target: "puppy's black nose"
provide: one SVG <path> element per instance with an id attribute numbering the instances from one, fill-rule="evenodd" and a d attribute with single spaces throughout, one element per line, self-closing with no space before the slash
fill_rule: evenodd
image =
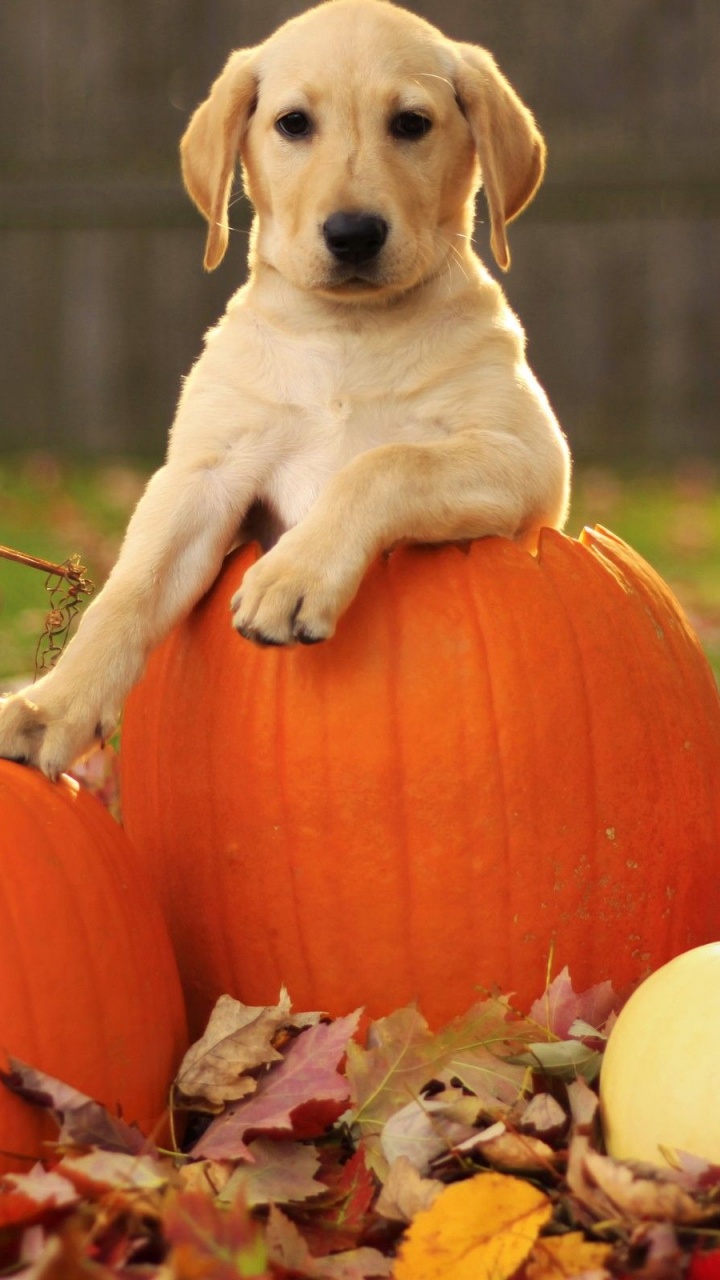
<path id="1" fill-rule="evenodd" d="M 339 262 L 354 265 L 360 265 L 369 261 L 377 255 L 385 242 L 388 232 L 388 225 L 384 219 L 375 215 L 363 213 L 337 212 L 329 216 L 322 228 L 325 242 L 329 250 Z"/>

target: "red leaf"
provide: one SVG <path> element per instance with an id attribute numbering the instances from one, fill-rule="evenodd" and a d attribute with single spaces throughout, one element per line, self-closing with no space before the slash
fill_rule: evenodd
<path id="1" fill-rule="evenodd" d="M 164 1234 L 172 1249 L 168 1261 L 170 1274 L 180 1277 L 205 1277 L 209 1280 L 238 1280 L 238 1276 L 262 1278 L 267 1275 L 266 1251 L 260 1226 L 253 1221 L 243 1201 L 238 1200 L 226 1209 L 219 1208 L 213 1200 L 202 1192 L 187 1191 L 178 1193 L 168 1199 L 162 1215 Z"/>
<path id="2" fill-rule="evenodd" d="M 567 1039 L 574 1021 L 580 1020 L 599 1030 L 620 1004 L 620 1000 L 609 981 L 597 984 L 584 993 L 578 994 L 574 991 L 567 966 L 550 984 L 541 998 L 534 1003 L 530 1011 L 529 1018 L 562 1040 Z"/>
<path id="3" fill-rule="evenodd" d="M 27 1174 L 7 1174 L 0 1184 L 0 1228 L 41 1222 L 59 1210 L 64 1210 L 76 1203 L 78 1196 L 73 1185 L 58 1173 L 46 1171 L 39 1166 Z"/>
<path id="4" fill-rule="evenodd" d="M 338 1170 L 330 1170 L 322 1177 L 332 1192 L 332 1199 L 325 1198 L 315 1206 L 311 1204 L 304 1206 L 302 1213 L 293 1215 L 300 1224 L 303 1235 L 313 1253 L 317 1256 L 352 1248 L 358 1244 L 367 1223 L 369 1212 L 377 1191 L 377 1185 L 365 1162 L 364 1152 L 360 1150 Z"/>
<path id="5" fill-rule="evenodd" d="M 348 1081 L 336 1071 L 359 1020 L 359 1011 L 329 1024 L 318 1024 L 301 1033 L 290 1045 L 282 1063 L 269 1069 L 250 1099 L 233 1106 L 211 1124 L 193 1150 L 193 1155 L 211 1159 L 253 1159 L 243 1139 L 252 1132 L 304 1138 L 316 1136 L 341 1115 L 349 1098 Z"/>
<path id="6" fill-rule="evenodd" d="M 709 1252 L 695 1252 L 692 1256 L 687 1274 L 688 1280 L 720 1280 L 720 1249 L 716 1249 Z"/>

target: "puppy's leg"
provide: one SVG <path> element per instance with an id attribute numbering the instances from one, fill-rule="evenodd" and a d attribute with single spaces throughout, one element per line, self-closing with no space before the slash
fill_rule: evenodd
<path id="1" fill-rule="evenodd" d="M 436 542 L 473 538 L 494 534 L 515 537 L 532 527 L 563 522 L 567 496 L 567 455 L 559 443 L 530 446 L 509 435 L 487 431 L 466 431 L 441 442 L 381 446 L 356 458 L 330 481 L 305 519 L 283 536 L 274 548 L 249 570 L 233 601 L 234 625 L 245 637 L 267 644 L 314 643 L 332 635 L 338 616 L 353 597 L 369 562 L 381 551 L 401 540 Z"/>
<path id="2" fill-rule="evenodd" d="M 124 698 L 141 674 L 149 651 L 210 586 L 254 493 L 253 477 L 244 469 L 239 475 L 230 462 L 220 463 L 211 461 L 195 466 L 168 464 L 154 475 L 129 524 L 119 559 L 102 591 L 85 612 L 76 635 L 54 669 L 29 688 L 0 702 L 0 756 L 38 765 L 49 777 L 55 777 L 94 741 L 111 733 Z"/>

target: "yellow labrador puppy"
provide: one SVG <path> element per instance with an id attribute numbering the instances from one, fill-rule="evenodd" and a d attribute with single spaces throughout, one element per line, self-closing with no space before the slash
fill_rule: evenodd
<path id="1" fill-rule="evenodd" d="M 260 46 L 235 51 L 181 140 L 186 187 L 208 222 L 206 267 L 218 266 L 228 243 L 228 198 L 239 157 L 253 210 L 249 282 L 234 296 L 184 386 L 164 466 L 154 475 L 130 522 L 117 564 L 56 669 L 0 708 L 0 754 L 36 764 L 53 778 L 93 742 L 111 733 L 123 699 L 141 674 L 149 652 L 211 585 L 227 552 L 263 519 L 270 549 L 249 572 L 232 605 L 234 627 L 244 636 L 263 644 L 315 643 L 330 636 L 374 556 L 401 540 L 439 541 L 501 535 L 531 543 L 541 525 L 563 525 L 568 499 L 568 449 L 545 395 L 525 362 L 523 329 L 471 247 L 475 194 L 482 181 L 489 210 L 492 252 L 502 269 L 510 265 L 505 225 L 528 204 L 543 176 L 545 146 L 534 120 L 484 49 L 451 41 L 422 19 L 384 0 L 329 0 L 281 27 Z"/>

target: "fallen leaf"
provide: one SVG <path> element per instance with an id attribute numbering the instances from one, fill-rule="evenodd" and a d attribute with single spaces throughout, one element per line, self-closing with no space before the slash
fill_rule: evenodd
<path id="1" fill-rule="evenodd" d="M 290 1043 L 282 1062 L 271 1067 L 260 1081 L 256 1091 L 249 1100 L 231 1106 L 226 1113 L 214 1120 L 193 1149 L 193 1154 L 212 1159 L 252 1159 L 244 1139 L 246 1134 L 272 1133 L 283 1136 L 315 1137 L 342 1114 L 349 1095 L 349 1083 L 337 1070 L 337 1065 L 347 1052 L 349 1040 L 358 1024 L 360 1011 L 329 1024 L 321 1023 L 304 1031 Z"/>
<path id="2" fill-rule="evenodd" d="M 567 1093 L 573 1127 L 577 1131 L 589 1131 L 595 1122 L 599 1109 L 599 1101 L 598 1094 L 592 1090 L 584 1079 L 579 1079 L 567 1084 Z"/>
<path id="3" fill-rule="evenodd" d="M 110 1114 L 103 1106 L 79 1091 L 16 1058 L 8 1057 L 9 1071 L 0 1071 L 0 1080 L 13 1093 L 30 1103 L 52 1112 L 59 1127 L 58 1143 L 88 1146 L 98 1145 L 105 1149 L 139 1154 L 152 1149 L 148 1140 L 137 1128 Z"/>
<path id="4" fill-rule="evenodd" d="M 457 1076 L 465 1083 L 464 1076 L 476 1067 L 474 1082 L 484 1101 L 516 1100 L 525 1074 L 512 1066 L 507 1070 L 500 1056 L 503 1050 L 516 1049 L 529 1032 L 525 1023 L 512 1021 L 512 1012 L 504 999 L 489 999 L 476 1005 L 464 1016 L 456 1019 L 434 1037 L 425 1020 L 414 1006 L 409 1006 L 373 1023 L 368 1034 L 367 1048 L 351 1043 L 348 1052 L 347 1076 L 351 1087 L 352 1107 L 343 1118 L 366 1141 L 369 1164 L 382 1180 L 387 1174 L 387 1160 L 382 1150 L 379 1136 L 385 1123 L 405 1105 L 418 1098 L 423 1088 L 432 1078 Z"/>
<path id="5" fill-rule="evenodd" d="M 527 1068 L 523 1065 L 507 1061 L 481 1046 L 454 1054 L 442 1078 L 456 1078 L 475 1095 L 487 1113 L 493 1115 L 503 1113 L 518 1100 L 524 1090 L 528 1074 Z"/>
<path id="6" fill-rule="evenodd" d="M 713 1249 L 706 1252 L 697 1249 L 692 1255 L 687 1273 L 687 1280 L 720 1280 L 720 1249 Z"/>
<path id="7" fill-rule="evenodd" d="M 547 1196 L 528 1182 L 494 1172 L 487 1172 L 448 1187 L 427 1211 L 419 1213 L 409 1227 L 395 1265 L 394 1280 L 505 1280 L 513 1275 L 528 1256 L 541 1230 L 552 1215 L 552 1206 Z"/>
<path id="8" fill-rule="evenodd" d="M 219 1196 L 220 1203 L 231 1202 L 242 1191 L 249 1209 L 259 1205 L 298 1203 L 322 1194 L 326 1188 L 315 1176 L 321 1164 L 314 1146 L 293 1142 L 257 1138 L 248 1145 L 253 1164 L 238 1167 Z"/>
<path id="9" fill-rule="evenodd" d="M 569 1116 L 565 1110 L 553 1096 L 545 1091 L 534 1096 L 527 1105 L 518 1121 L 518 1127 L 521 1131 L 526 1132 L 549 1139 L 561 1135 L 568 1125 Z"/>
<path id="10" fill-rule="evenodd" d="M 567 1177 L 568 1187 L 573 1196 L 596 1220 L 619 1219 L 629 1223 L 652 1220 L 683 1224 L 697 1223 L 717 1212 L 717 1205 L 705 1206 L 679 1185 L 678 1176 L 659 1168 L 650 1175 L 647 1166 L 643 1166 L 644 1173 L 638 1173 L 630 1166 L 594 1151 L 586 1137 L 577 1134 L 570 1143 Z"/>
<path id="11" fill-rule="evenodd" d="M 234 1166 L 230 1161 L 192 1160 L 184 1163 L 175 1171 L 174 1180 L 176 1186 L 182 1190 L 203 1192 L 212 1196 L 220 1196 L 234 1172 Z"/>
<path id="12" fill-rule="evenodd" d="M 513 1061 L 520 1063 L 550 1078 L 556 1078 L 570 1082 L 575 1079 L 582 1078 L 589 1082 L 597 1077 L 602 1061 L 602 1054 L 597 1050 L 587 1045 L 581 1040 L 565 1040 L 545 1043 L 537 1042 L 528 1045 L 526 1051 L 514 1058 Z"/>
<path id="13" fill-rule="evenodd" d="M 393 1162 L 375 1207 L 378 1214 L 392 1221 L 407 1223 L 411 1222 L 417 1214 L 430 1208 L 439 1195 L 445 1190 L 445 1184 L 435 1179 L 422 1177 L 417 1168 L 407 1156 L 400 1156 Z"/>
<path id="14" fill-rule="evenodd" d="M 176 1095 L 182 1095 L 183 1105 L 200 1110 L 219 1111 L 226 1102 L 236 1101 L 254 1092 L 257 1086 L 257 1080 L 248 1073 L 283 1057 L 273 1046 L 272 1039 L 278 1030 L 289 1023 L 291 1016 L 291 1001 L 283 986 L 277 1006 L 249 1007 L 225 994 L 219 998 L 211 1014 L 203 1036 L 190 1047 L 183 1058 L 175 1080 Z"/>
<path id="15" fill-rule="evenodd" d="M 478 1108 L 477 1100 L 466 1098 L 459 1089 L 444 1090 L 437 1098 L 413 1100 L 393 1115 L 383 1127 L 380 1137 L 382 1150 L 389 1166 L 403 1154 L 422 1172 L 426 1170 L 433 1159 L 440 1154 L 449 1152 L 476 1131 L 470 1122 L 463 1123 L 451 1117 L 453 1107 L 464 1106 L 469 1121 L 475 1120 Z"/>
<path id="16" fill-rule="evenodd" d="M 371 1280 L 390 1275 L 392 1271 L 392 1262 L 377 1250 L 370 1248 L 361 1248 L 347 1251 L 320 1258 L 313 1257 L 300 1231 L 280 1210 L 273 1206 L 270 1211 L 266 1233 L 267 1246 L 271 1262 L 293 1273 L 315 1280 L 330 1277 L 336 1280 Z"/>
<path id="17" fill-rule="evenodd" d="M 72 1183 L 83 1195 L 93 1197 L 112 1190 L 154 1191 L 164 1187 L 168 1181 L 168 1173 L 151 1156 L 138 1156 L 96 1148 L 85 1154 L 65 1156 L 57 1166 L 57 1171 Z"/>
<path id="18" fill-rule="evenodd" d="M 104 1266 L 90 1259 L 86 1252 L 86 1233 L 78 1221 L 72 1220 L 59 1233 L 48 1237 L 44 1244 L 40 1253 L 28 1268 L 24 1269 L 20 1274 L 23 1280 L 112 1280 L 113 1273 Z"/>
<path id="19" fill-rule="evenodd" d="M 581 1232 L 572 1232 L 564 1235 L 545 1237 L 538 1240 L 534 1246 L 524 1272 L 526 1280 L 571 1280 L 587 1272 L 609 1275 L 606 1265 L 613 1248 L 608 1244 L 586 1241 Z"/>
<path id="20" fill-rule="evenodd" d="M 580 995 L 574 992 L 567 965 L 548 987 L 542 997 L 533 1004 L 528 1019 L 540 1025 L 548 1034 L 561 1040 L 567 1039 L 570 1034 L 572 1024 L 577 1020 L 586 1022 L 596 1033 L 603 1028 L 611 1014 L 617 1011 L 621 1001 L 609 981 L 599 983 Z"/>
<path id="21" fill-rule="evenodd" d="M 301 1226 L 303 1237 L 314 1255 L 324 1256 L 329 1253 L 349 1249 L 356 1245 L 363 1231 L 377 1193 L 377 1183 L 366 1165 L 364 1151 L 362 1147 L 341 1166 L 330 1171 L 326 1166 L 320 1176 L 324 1185 L 325 1195 L 316 1202 L 305 1205 L 300 1216 L 296 1211 L 294 1216 Z"/>
<path id="22" fill-rule="evenodd" d="M 458 1146 L 458 1153 L 463 1154 L 477 1154 L 494 1167 L 508 1170 L 538 1170 L 551 1168 L 556 1160 L 555 1153 L 551 1147 L 541 1140 L 530 1135 L 510 1131 L 500 1122 L 478 1133 Z"/>
<path id="23" fill-rule="evenodd" d="M 236 1280 L 240 1277 L 265 1277 L 267 1273 L 267 1251 L 261 1226 L 254 1222 L 241 1198 L 221 1209 L 210 1197 L 199 1192 L 180 1192 L 169 1195 L 163 1210 L 162 1221 L 165 1238 L 171 1247 L 168 1262 L 171 1275 L 178 1280 Z"/>
<path id="24" fill-rule="evenodd" d="M 46 1171 L 40 1164 L 25 1174 L 6 1174 L 0 1182 L 0 1228 L 40 1222 L 54 1210 L 66 1208 L 78 1202 L 78 1194 L 74 1186 L 59 1173 Z"/>

